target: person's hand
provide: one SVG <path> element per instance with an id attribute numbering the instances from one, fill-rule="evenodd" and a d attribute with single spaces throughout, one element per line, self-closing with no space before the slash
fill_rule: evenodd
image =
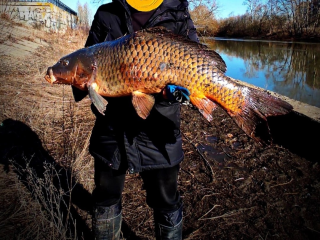
<path id="1" fill-rule="evenodd" d="M 190 97 L 190 93 L 189 90 L 183 87 L 175 85 L 168 85 L 164 88 L 163 93 L 164 98 L 170 101 L 176 101 L 182 103 L 188 103 L 190 100 L 189 95 Z"/>

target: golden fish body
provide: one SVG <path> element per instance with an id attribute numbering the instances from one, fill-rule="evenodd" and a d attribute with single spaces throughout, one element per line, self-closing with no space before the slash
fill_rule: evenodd
<path id="1" fill-rule="evenodd" d="M 154 103 L 154 98 L 149 94 L 160 93 L 168 83 L 187 88 L 190 92 L 190 102 L 196 106 L 208 121 L 212 121 L 212 113 L 216 107 L 216 103 L 224 109 L 246 133 L 257 140 L 262 141 L 254 134 L 257 123 L 261 122 L 260 118 L 266 120 L 267 116 L 286 114 L 292 109 L 291 105 L 263 91 L 251 88 L 239 81 L 232 80 L 224 74 L 226 67 L 220 55 L 203 45 L 173 34 L 162 28 L 146 29 L 110 42 L 104 42 L 87 48 L 81 49 L 63 58 L 55 65 L 48 69 L 47 82 L 56 83 L 71 84 L 81 89 L 89 89 L 89 95 L 99 110 L 103 113 L 107 101 L 93 95 L 112 97 L 118 97 L 132 95 L 132 101 L 139 116 L 146 119 Z"/>
<path id="2" fill-rule="evenodd" d="M 226 68 L 225 64 L 219 55 L 200 44 L 185 40 L 171 34 L 167 34 L 144 31 L 145 32 L 139 32 L 132 36 L 125 37 L 120 40 L 114 42 L 107 47 L 105 43 L 100 44 L 92 47 L 93 53 L 96 60 L 98 69 L 96 79 L 98 93 L 104 96 L 115 97 L 130 95 L 135 91 L 139 91 L 150 94 L 160 92 L 168 84 L 173 84 L 182 86 L 188 89 L 192 96 L 209 96 L 215 101 L 222 105 L 228 105 L 231 109 L 236 110 L 236 104 L 243 104 L 243 99 L 239 99 L 239 92 L 242 86 L 234 82 L 223 74 Z"/>

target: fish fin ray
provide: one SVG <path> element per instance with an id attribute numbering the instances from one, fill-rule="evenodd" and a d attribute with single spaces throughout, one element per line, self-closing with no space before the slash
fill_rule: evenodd
<path id="1" fill-rule="evenodd" d="M 155 101 L 154 97 L 152 95 L 143 93 L 139 91 L 134 91 L 132 94 L 132 102 L 135 109 L 137 113 L 141 118 L 145 119 L 149 116 L 150 112 L 154 105 Z"/>
<path id="2" fill-rule="evenodd" d="M 191 103 L 197 107 L 200 112 L 209 122 L 213 120 L 212 114 L 217 107 L 217 105 L 205 96 L 192 96 L 191 94 L 190 99 Z"/>
<path id="3" fill-rule="evenodd" d="M 97 93 L 95 89 L 96 85 L 95 82 L 88 87 L 89 96 L 92 102 L 99 112 L 103 115 L 105 115 L 106 105 L 107 107 L 108 102 L 107 100 Z"/>
<path id="4" fill-rule="evenodd" d="M 241 109 L 238 113 L 234 113 L 227 110 L 229 114 L 241 129 L 249 136 L 261 144 L 272 143 L 272 138 L 267 120 L 267 117 L 273 116 L 282 115 L 289 113 L 293 108 L 290 104 L 279 98 L 270 94 L 269 92 L 255 89 L 249 87 L 249 94 L 244 104 Z"/>

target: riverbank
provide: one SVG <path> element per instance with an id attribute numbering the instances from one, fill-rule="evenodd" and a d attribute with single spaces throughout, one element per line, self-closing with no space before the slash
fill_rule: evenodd
<path id="1" fill-rule="evenodd" d="M 211 36 L 203 36 L 206 37 L 210 37 L 233 38 L 241 39 L 254 40 L 263 40 L 278 41 L 297 42 L 316 43 L 320 43 L 320 36 L 310 37 L 296 37 L 282 36 L 274 35 L 266 36 L 268 35 L 254 36 L 242 36 L 236 35 L 232 36 L 231 34 L 230 36 L 215 34 L 217 35 Z"/>
<path id="2" fill-rule="evenodd" d="M 43 79 L 47 69 L 61 57 L 83 46 L 86 35 L 73 32 L 66 34 L 45 34 L 30 28 L 23 29 L 30 38 L 25 41 L 20 37 L 9 33 L 20 32 L 16 25 L 11 25 L 3 35 L 0 69 L 1 76 L 0 103 L 0 220 L 1 226 L 0 239 L 91 239 L 91 194 L 94 187 L 94 179 L 93 160 L 88 151 L 90 134 L 95 119 L 90 109 L 90 101 L 88 97 L 79 103 L 75 103 L 72 96 L 71 88 L 67 86 L 52 86 Z M 303 153 L 296 153 L 280 144 L 260 145 L 245 134 L 221 108 L 216 109 L 211 123 L 205 120 L 199 112 L 191 106 L 183 105 L 181 115 L 181 131 L 183 140 L 184 160 L 181 164 L 178 185 L 184 204 L 183 238 L 187 240 L 220 239 L 320 239 L 320 227 L 319 222 L 320 180 L 319 152 L 315 150 L 316 155 L 305 155 L 309 149 L 304 149 Z M 153 211 L 147 205 L 145 199 L 146 194 L 139 174 L 126 175 L 122 201 L 123 207 L 122 237 L 128 240 L 154 240 Z M 280 129 L 286 128 L 286 133 L 280 132 L 282 142 L 290 138 L 299 146 L 307 142 L 305 138 L 295 138 L 293 134 L 303 127 L 311 124 L 289 126 L 290 121 L 276 117 L 270 120 L 271 131 L 280 124 Z M 21 42 L 27 46 L 40 39 L 46 44 L 19 54 L 19 50 L 4 51 L 10 47 L 19 47 Z M 320 134 L 314 129 L 304 135 L 310 143 L 314 134 Z M 317 150 L 317 142 L 314 141 L 313 149 Z"/>
<path id="3" fill-rule="evenodd" d="M 304 115 L 309 118 L 320 123 L 320 108 L 301 102 L 279 94 L 272 91 L 267 91 L 271 94 L 282 99 L 283 100 L 289 103 L 293 106 L 293 110 L 299 113 Z M 258 89 L 263 91 L 264 89 L 258 87 L 244 82 L 244 84 L 252 88 Z M 237 79 L 232 79 L 235 80 Z"/>

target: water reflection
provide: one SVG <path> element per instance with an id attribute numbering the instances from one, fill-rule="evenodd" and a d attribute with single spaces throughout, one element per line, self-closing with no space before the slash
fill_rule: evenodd
<path id="1" fill-rule="evenodd" d="M 205 39 L 205 43 L 211 48 L 217 51 L 225 61 L 228 69 L 226 75 L 275 92 L 320 108 L 320 43 L 300 43 L 288 42 L 266 41 L 251 41 L 244 40 L 215 38 L 215 40 L 209 39 Z"/>

